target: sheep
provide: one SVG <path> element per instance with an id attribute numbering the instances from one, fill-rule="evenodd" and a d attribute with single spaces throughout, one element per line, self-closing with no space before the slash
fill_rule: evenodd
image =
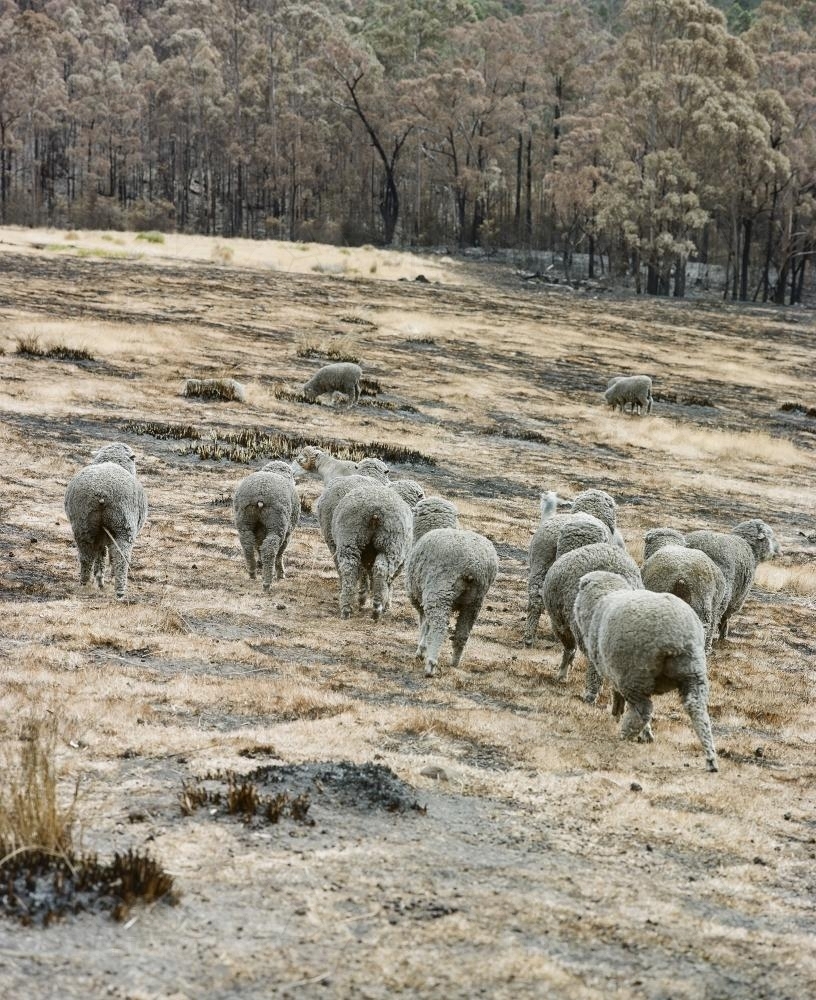
<path id="1" fill-rule="evenodd" d="M 366 457 L 357 462 L 357 474 L 367 476 L 376 480 L 386 485 L 390 485 L 389 474 L 390 470 L 388 466 L 378 458 L 372 457 Z"/>
<path id="2" fill-rule="evenodd" d="M 358 486 L 340 499 L 333 513 L 331 524 L 331 536 L 336 547 L 335 558 L 341 583 L 340 604 L 341 618 L 349 618 L 362 573 L 370 577 L 374 621 L 378 620 L 390 605 L 390 590 L 393 580 L 402 568 L 409 550 L 412 524 L 411 508 L 389 487 L 373 481 Z"/>
<path id="3" fill-rule="evenodd" d="M 313 402 L 322 394 L 337 391 L 344 393 L 348 398 L 350 406 L 356 404 L 361 394 L 361 386 L 362 370 L 360 366 L 354 363 L 346 362 L 339 362 L 326 365 L 320 368 L 303 386 L 303 394 L 308 401 Z"/>
<path id="4" fill-rule="evenodd" d="M 728 636 L 730 618 L 741 609 L 750 590 L 758 563 L 779 554 L 780 548 L 769 525 L 759 519 L 752 519 L 738 524 L 728 533 L 705 530 L 698 530 L 685 535 L 688 548 L 700 550 L 710 557 L 723 573 L 728 589 L 727 603 L 719 622 L 719 639 L 725 641 Z"/>
<path id="5" fill-rule="evenodd" d="M 545 578 L 542 593 L 544 605 L 550 617 L 554 634 L 564 647 L 558 675 L 558 680 L 566 680 L 576 649 L 576 637 L 573 632 L 571 621 L 573 606 L 581 577 L 594 570 L 604 570 L 620 574 L 635 588 L 642 589 L 640 573 L 636 563 L 626 552 L 606 541 L 580 547 L 561 555 L 552 565 Z"/>
<path id="6" fill-rule="evenodd" d="M 633 414 L 636 406 L 639 415 L 645 405 L 647 414 L 651 412 L 652 402 L 652 379 L 647 375 L 637 375 L 625 377 L 621 376 L 611 380 L 604 394 L 604 398 L 613 410 L 619 407 L 623 413 L 626 403 L 630 403 Z"/>
<path id="7" fill-rule="evenodd" d="M 347 476 L 338 476 L 328 482 L 317 502 L 316 511 L 321 534 L 334 558 L 336 550 L 332 534 L 332 522 L 335 510 L 341 499 L 354 489 L 377 482 L 375 478 L 355 473 Z"/>
<path id="8" fill-rule="evenodd" d="M 685 546 L 686 542 L 685 538 L 681 532 L 671 528 L 658 528 L 647 531 L 644 540 L 644 561 L 648 560 L 651 556 L 661 548 L 667 545 L 674 545 Z"/>
<path id="9" fill-rule="evenodd" d="M 80 565 L 80 585 L 88 585 L 92 572 L 99 589 L 103 587 L 106 558 L 109 558 L 114 574 L 116 599 L 123 600 L 125 595 L 132 548 L 147 516 L 147 503 L 144 489 L 136 478 L 135 454 L 128 445 L 119 442 L 102 447 L 93 457 L 93 462 L 78 472 L 67 484 L 64 505 L 77 547 Z"/>
<path id="10" fill-rule="evenodd" d="M 708 685 L 703 626 L 690 607 L 673 594 L 631 589 L 629 582 L 616 573 L 596 572 L 587 573 L 580 579 L 572 617 L 572 626 L 586 651 L 588 660 L 586 701 L 595 702 L 603 679 L 608 679 L 613 687 L 612 711 L 616 718 L 622 716 L 620 738 L 652 742 L 651 720 L 653 711 L 652 695 L 677 689 L 694 730 L 704 749 L 708 771 L 718 771 L 717 758 L 708 711 Z"/>
<path id="11" fill-rule="evenodd" d="M 391 487 L 414 511 L 419 501 L 425 498 L 425 493 L 423 487 L 416 480 L 410 479 L 403 479 L 390 482 Z"/>
<path id="12" fill-rule="evenodd" d="M 256 579 L 256 549 L 260 558 L 264 591 L 269 591 L 274 577 L 279 580 L 286 576 L 283 559 L 292 534 L 300 519 L 301 501 L 295 488 L 292 468 L 285 462 L 277 460 L 268 463 L 259 471 L 249 475 L 240 482 L 235 492 L 233 503 L 235 523 L 250 579 Z"/>
<path id="13" fill-rule="evenodd" d="M 570 513 L 556 514 L 559 501 L 557 494 L 551 491 L 541 495 L 541 517 L 539 525 L 531 541 L 529 552 L 528 602 L 524 641 L 525 645 L 532 646 L 542 611 L 542 589 L 547 572 L 556 558 L 559 535 L 566 525 L 571 523 L 573 518 L 580 514 L 583 523 L 588 526 L 590 518 L 607 529 L 607 537 L 602 539 L 587 526 L 587 543 L 599 541 L 609 541 L 625 550 L 625 545 L 616 525 L 616 502 L 606 491 L 591 489 L 580 492 L 571 503 Z"/>
<path id="14" fill-rule="evenodd" d="M 420 631 L 416 657 L 424 660 L 426 677 L 436 673 L 440 647 L 448 633 L 448 624 L 452 614 L 456 613 L 457 619 L 452 638 L 453 651 L 452 668 L 458 667 L 466 644 L 485 597 L 498 572 L 498 556 L 492 543 L 481 534 L 459 528 L 456 507 L 441 498 L 433 497 L 419 502 L 414 513 L 413 544 L 406 566 L 406 586 L 409 598 L 419 616 Z"/>
<path id="15" fill-rule="evenodd" d="M 293 461 L 292 468 L 296 479 L 310 471 L 321 477 L 324 484 L 337 477 L 357 474 L 357 463 L 350 460 L 344 460 L 335 458 L 318 447 L 307 445 L 299 453 Z"/>
<path id="16" fill-rule="evenodd" d="M 704 629 L 706 652 L 711 652 L 715 633 L 730 596 L 725 576 L 717 565 L 702 551 L 675 544 L 663 544 L 646 559 L 641 570 L 642 581 L 647 590 L 674 594 L 690 606 L 699 618 Z M 646 547 L 653 548 L 655 539 L 651 544 Z"/>

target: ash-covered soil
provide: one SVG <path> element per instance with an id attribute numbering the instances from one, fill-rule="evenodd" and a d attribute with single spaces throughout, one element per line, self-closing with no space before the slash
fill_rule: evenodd
<path id="1" fill-rule="evenodd" d="M 68 914 L 43 930 L 0 915 L 0 995 L 34 998 L 474 997 L 799 999 L 815 992 L 816 800 L 813 615 L 816 568 L 812 318 L 807 313 L 601 297 L 545 289 L 480 269 L 482 287 L 299 275 L 201 263 L 85 260 L 43 253 L 0 253 L 0 442 L 0 750 L 13 756 L 25 718 L 42 712 L 59 719 L 59 764 L 67 794 L 79 777 L 77 840 L 104 860 L 131 849 L 148 850 L 172 876 L 179 904 L 138 906 L 118 924 L 103 913 Z M 618 499 L 620 528 L 636 559 L 649 527 L 718 528 L 757 516 L 770 522 L 784 550 L 734 621 L 732 639 L 710 657 L 711 713 L 722 770 L 710 776 L 678 700 L 669 694 L 656 699 L 655 745 L 620 744 L 608 707 L 583 704 L 581 661 L 565 685 L 554 680 L 560 653 L 544 622 L 533 650 L 521 645 L 526 603 L 526 553 L 543 489 L 569 494 L 588 487 L 605 488 Z M 304 515 L 287 555 L 287 577 L 266 594 L 248 578 L 231 519 L 231 494 L 242 476 L 306 438 L 389 457 L 393 478 L 409 476 L 458 503 L 464 526 L 487 533 L 500 553 L 500 570 L 459 667 L 428 680 L 413 660 L 417 622 L 398 581 L 392 611 L 378 624 L 367 615 L 340 621 L 336 573 L 311 511 L 321 485 L 303 480 Z M 100 445 L 115 439 L 133 446 L 151 512 L 134 550 L 127 602 L 79 587 L 75 550 L 62 504 L 66 482 Z M 376 386 L 357 408 L 300 403 L 296 395 L 316 365 L 338 353 L 358 358 Z M 642 370 L 654 376 L 655 405 L 649 418 L 608 413 L 600 396 L 611 374 Z M 184 399 L 185 377 L 234 377 L 247 387 L 246 403 Z M 87 349 L 93 359 L 76 362 L 18 354 L 17 337 Z"/>

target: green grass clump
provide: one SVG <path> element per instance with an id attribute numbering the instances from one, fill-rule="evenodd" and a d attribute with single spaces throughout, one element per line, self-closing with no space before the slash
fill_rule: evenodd
<path id="1" fill-rule="evenodd" d="M 156 231 L 147 231 L 145 232 L 139 232 L 136 237 L 136 241 L 144 241 L 156 244 L 165 244 L 165 236 L 163 233 Z"/>

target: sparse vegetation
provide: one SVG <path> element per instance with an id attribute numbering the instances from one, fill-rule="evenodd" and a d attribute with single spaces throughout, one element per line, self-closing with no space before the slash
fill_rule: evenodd
<path id="1" fill-rule="evenodd" d="M 234 249 L 229 246 L 221 244 L 215 244 L 212 250 L 211 259 L 214 263 L 225 265 L 232 263 L 234 256 Z"/>
<path id="2" fill-rule="evenodd" d="M 243 776 L 230 771 L 213 773 L 183 784 L 179 799 L 182 815 L 191 817 L 198 809 L 209 807 L 210 816 L 228 815 L 237 817 L 247 825 L 253 821 L 278 824 L 282 818 L 290 818 L 297 823 L 314 825 L 308 815 L 310 804 L 308 794 L 292 796 L 285 791 L 269 795 L 262 792 L 251 775 Z"/>
<path id="3" fill-rule="evenodd" d="M 244 402 L 244 388 L 232 378 L 213 378 L 209 379 L 189 378 L 184 381 L 183 396 L 190 398 L 198 398 L 206 400 L 218 400 L 230 402 L 235 401 Z"/>
<path id="4" fill-rule="evenodd" d="M 796 402 L 786 401 L 780 405 L 780 410 L 784 412 L 792 412 L 811 418 L 816 417 L 816 407 L 812 406 L 808 406 L 804 404 Z"/>
<path id="5" fill-rule="evenodd" d="M 303 338 L 296 349 L 297 357 L 326 359 L 332 361 L 348 362 L 360 364 L 360 357 L 356 346 L 349 338 L 336 338 L 328 341 L 309 338 Z"/>
<path id="6" fill-rule="evenodd" d="M 163 233 L 156 231 L 146 231 L 144 232 L 139 232 L 136 236 L 136 241 L 143 241 L 155 244 L 165 244 L 165 236 Z"/>
<path id="7" fill-rule="evenodd" d="M 58 344 L 47 346 L 41 344 L 39 336 L 31 334 L 22 336 L 17 338 L 16 353 L 28 357 L 35 357 L 75 362 L 96 360 L 93 355 L 88 349 L 72 347 L 64 344 Z"/>

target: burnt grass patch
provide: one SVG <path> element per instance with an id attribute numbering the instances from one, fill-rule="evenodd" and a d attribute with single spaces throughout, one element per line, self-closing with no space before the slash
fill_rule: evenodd
<path id="1" fill-rule="evenodd" d="M 380 441 L 361 443 L 319 436 L 305 436 L 282 431 L 268 432 L 252 427 L 219 430 L 214 429 L 204 432 L 192 425 L 153 422 L 131 421 L 123 424 L 122 429 L 138 435 L 146 435 L 161 440 L 172 439 L 192 442 L 179 450 L 181 455 L 195 455 L 202 459 L 215 460 L 225 459 L 240 463 L 246 463 L 262 459 L 280 458 L 291 459 L 307 445 L 315 446 L 331 453 L 334 457 L 358 461 L 365 457 L 376 457 L 387 462 L 436 466 L 435 459 L 417 450 Z"/>
<path id="2" fill-rule="evenodd" d="M 542 444 L 548 444 L 552 443 L 552 437 L 534 430 L 504 425 L 500 425 L 489 429 L 485 432 L 487 435 Z"/>
<path id="3" fill-rule="evenodd" d="M 783 412 L 788 412 L 803 416 L 810 418 L 816 418 L 816 407 L 806 405 L 798 402 L 790 401 L 786 401 L 780 405 L 779 410 Z"/>
<path id="4" fill-rule="evenodd" d="M 180 797 L 181 810 L 186 816 L 203 807 L 216 811 L 212 815 L 234 815 L 249 824 L 277 823 L 282 818 L 290 818 L 296 822 L 314 825 L 308 814 L 311 803 L 331 808 L 367 812 L 378 810 L 395 813 L 426 813 L 426 807 L 418 802 L 413 788 L 401 779 L 387 766 L 371 762 L 360 764 L 347 761 L 278 765 L 264 765 L 244 775 L 228 771 L 212 773 L 184 785 Z"/>
<path id="5" fill-rule="evenodd" d="M 0 875 L 0 914 L 17 919 L 25 926 L 47 927 L 59 918 L 84 912 L 108 914 L 116 920 L 125 920 L 134 904 L 148 904 L 160 901 L 173 905 L 179 901 L 173 879 L 150 854 L 132 850 L 115 854 L 108 863 L 100 863 L 95 855 L 76 855 L 31 848 L 16 853 L 7 851 L 0 844 L 0 854 L 5 855 Z"/>
<path id="6" fill-rule="evenodd" d="M 22 356 L 50 359 L 72 362 L 91 362 L 96 360 L 91 352 L 84 348 L 70 347 L 64 344 L 55 344 L 49 347 L 43 346 L 38 336 L 30 335 L 17 338 L 15 353 Z"/>

